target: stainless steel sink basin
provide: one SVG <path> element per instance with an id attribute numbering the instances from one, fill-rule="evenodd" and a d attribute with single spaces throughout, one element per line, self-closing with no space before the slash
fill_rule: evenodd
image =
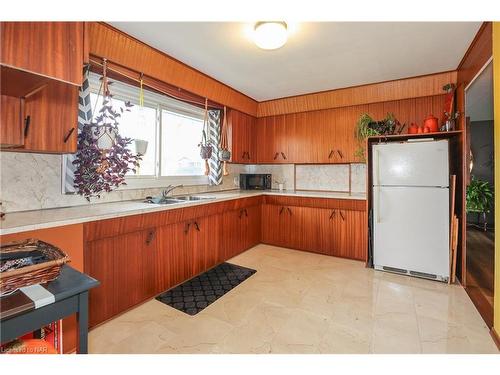
<path id="1" fill-rule="evenodd" d="M 147 197 L 145 201 L 145 203 L 158 204 L 170 205 L 171 204 L 178 204 L 183 203 L 186 201 L 177 199 L 171 198 L 166 198 L 160 197 L 162 198 L 152 197 Z"/>
<path id="2" fill-rule="evenodd" d="M 146 197 L 145 201 L 146 203 L 157 204 L 166 204 L 164 205 L 177 204 L 184 203 L 190 201 L 197 201 L 215 199 L 215 197 L 205 196 L 181 196 L 177 197 Z"/>
<path id="3" fill-rule="evenodd" d="M 185 201 L 195 201 L 211 199 L 215 199 L 215 197 L 203 196 L 180 196 L 174 198 L 180 200 Z"/>

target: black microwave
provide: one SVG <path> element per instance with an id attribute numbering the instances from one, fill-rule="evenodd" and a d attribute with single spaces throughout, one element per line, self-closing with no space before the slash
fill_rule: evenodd
<path id="1" fill-rule="evenodd" d="M 240 189 L 247 190 L 266 190 L 271 189 L 272 185 L 272 174 L 240 174 Z"/>

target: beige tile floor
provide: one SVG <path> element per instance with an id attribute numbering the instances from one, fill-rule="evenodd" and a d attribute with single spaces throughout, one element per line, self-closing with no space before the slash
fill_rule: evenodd
<path id="1" fill-rule="evenodd" d="M 375 271 L 364 267 L 364 263 L 264 245 L 259 245 L 232 259 L 231 262 L 256 269 L 257 273 L 195 316 L 190 316 L 157 301 L 152 300 L 92 330 L 89 339 L 90 353 L 498 353 L 486 326 L 462 287 Z"/>

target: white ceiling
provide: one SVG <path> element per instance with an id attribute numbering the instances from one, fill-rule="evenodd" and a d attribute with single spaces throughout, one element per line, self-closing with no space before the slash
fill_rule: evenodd
<path id="1" fill-rule="evenodd" d="M 493 120 L 493 74 L 493 65 L 491 61 L 489 64 L 473 82 L 467 89 L 466 94 L 466 116 L 470 117 L 470 121 L 482 121 Z"/>
<path id="2" fill-rule="evenodd" d="M 379 22 L 318 22 L 291 24 L 288 43 L 278 50 L 264 51 L 255 46 L 249 38 L 253 24 L 225 22 L 110 22 L 117 28 L 259 101 L 420 75 L 456 69 L 481 24 L 480 22 L 407 22 L 403 23 Z"/>

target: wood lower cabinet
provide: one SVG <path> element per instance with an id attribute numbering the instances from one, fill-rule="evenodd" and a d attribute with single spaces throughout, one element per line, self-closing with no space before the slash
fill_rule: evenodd
<path id="1" fill-rule="evenodd" d="M 224 260 L 229 259 L 254 246 L 260 242 L 261 234 L 261 209 L 259 204 L 230 211 L 223 214 L 222 227 L 222 246 L 224 254 Z"/>
<path id="2" fill-rule="evenodd" d="M 156 292 L 157 286 L 157 279 L 155 268 L 159 255 L 157 247 L 157 234 L 155 228 L 92 241 L 86 244 L 84 263 L 85 272 L 98 280 L 101 284 L 96 288 L 90 291 L 89 325 L 93 326 L 102 322 L 153 296 Z"/>
<path id="3" fill-rule="evenodd" d="M 366 261 L 367 246 L 365 204 L 359 201 L 296 197 L 267 196 L 256 198 L 245 198 L 238 200 L 208 204 L 201 210 L 196 206 L 162 212 L 91 222 L 84 225 L 85 250 L 84 261 L 84 271 L 100 281 L 101 285 L 90 292 L 90 326 L 94 326 L 235 256 L 261 242 L 277 246 Z"/>
<path id="4" fill-rule="evenodd" d="M 322 234 L 320 238 L 319 251 L 324 254 L 334 256 L 359 260 L 366 260 L 367 246 L 366 216 L 364 211 L 347 210 L 337 209 L 320 209 L 320 224 Z"/>
<path id="5" fill-rule="evenodd" d="M 322 254 L 360 260 L 366 260 L 367 246 L 366 220 L 365 211 L 292 206 L 288 206 L 269 204 L 263 204 L 262 209 L 262 242 L 267 244 L 320 253 Z"/>

